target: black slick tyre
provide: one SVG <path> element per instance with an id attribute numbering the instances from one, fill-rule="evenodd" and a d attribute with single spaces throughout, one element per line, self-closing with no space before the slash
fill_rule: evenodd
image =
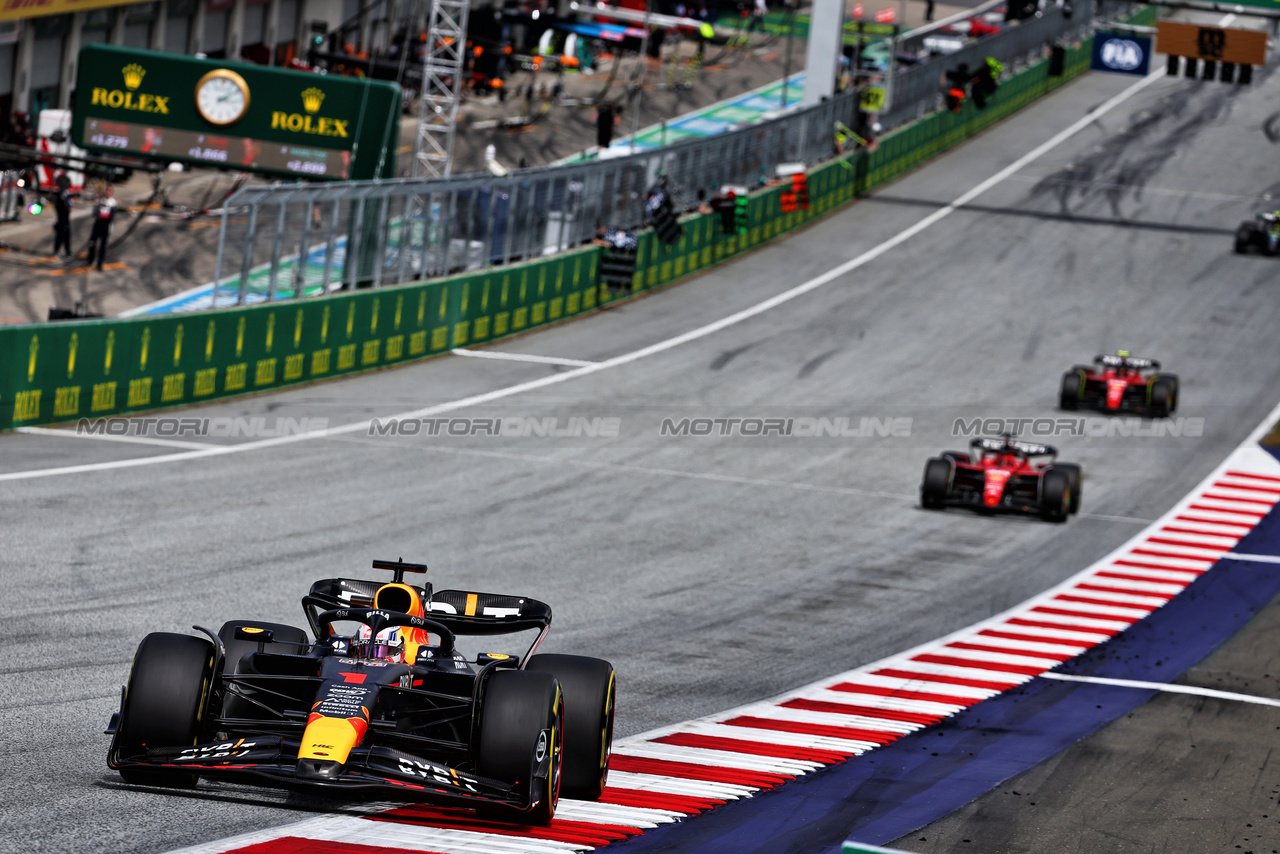
<path id="1" fill-rule="evenodd" d="M 1084 379 L 1076 370 L 1064 373 L 1060 384 L 1059 405 L 1062 410 L 1071 411 L 1078 409 L 1079 401 L 1083 388 Z"/>
<path id="2" fill-rule="evenodd" d="M 1082 471 L 1080 465 L 1067 463 L 1056 463 L 1051 470 L 1063 472 L 1068 476 L 1069 498 L 1069 513 L 1074 514 L 1078 513 L 1082 496 Z"/>
<path id="3" fill-rule="evenodd" d="M 920 489 L 921 505 L 924 509 L 944 509 L 953 464 L 946 459 L 938 458 L 933 458 L 927 461 Z"/>
<path id="4" fill-rule="evenodd" d="M 1049 521 L 1058 523 L 1065 522 L 1070 513 L 1071 494 L 1070 479 L 1067 473 L 1055 467 L 1046 471 L 1042 477 L 1040 501 L 1040 510 L 1042 517 Z"/>
<path id="5" fill-rule="evenodd" d="M 206 707 L 213 678 L 214 648 L 210 640 L 172 633 L 150 633 L 143 639 L 135 655 L 118 724 L 113 761 L 140 756 L 150 747 L 182 747 L 198 744 L 204 736 Z M 145 768 L 120 768 L 119 772 L 126 783 L 174 788 L 192 788 L 200 777 L 193 773 Z"/>
<path id="6" fill-rule="evenodd" d="M 500 671 L 489 677 L 484 693 L 477 753 L 477 772 L 482 776 L 515 785 L 518 792 L 537 802 L 529 811 L 522 813 L 523 820 L 536 825 L 547 825 L 553 817 L 559 798 L 562 775 L 564 702 L 560 684 L 550 673 L 522 671 Z"/>
<path id="7" fill-rule="evenodd" d="M 944 451 L 940 456 L 942 459 L 951 461 L 953 463 L 968 463 L 971 461 L 968 453 L 956 451 Z"/>
<path id="8" fill-rule="evenodd" d="M 606 784 L 612 743 L 616 689 L 616 672 L 609 662 L 600 659 L 571 655 L 545 654 L 530 658 L 525 670 L 552 674 L 559 682 L 564 696 L 564 754 L 561 787 L 561 796 L 582 800 L 596 800 L 602 795 Z"/>
<path id="9" fill-rule="evenodd" d="M 1176 398 L 1177 382 L 1175 378 L 1161 376 L 1152 383 L 1149 394 L 1150 401 L 1149 408 L 1151 417 L 1168 417 L 1176 407 Z"/>
<path id="10" fill-rule="evenodd" d="M 1236 229 L 1234 244 L 1234 251 L 1238 254 L 1247 254 L 1253 242 L 1253 238 L 1254 226 L 1252 222 L 1244 222 Z"/>

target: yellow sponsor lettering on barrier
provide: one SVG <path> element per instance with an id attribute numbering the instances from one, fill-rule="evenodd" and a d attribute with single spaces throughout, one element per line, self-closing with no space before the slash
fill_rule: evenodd
<path id="1" fill-rule="evenodd" d="M 595 285 L 584 290 L 582 294 L 583 308 L 588 309 L 592 308 L 596 305 L 597 289 Z"/>
<path id="2" fill-rule="evenodd" d="M 494 335 L 504 335 L 509 329 L 509 312 L 500 312 L 494 318 Z"/>
<path id="3" fill-rule="evenodd" d="M 147 377 L 130 380 L 127 402 L 127 406 L 131 408 L 150 405 L 151 399 L 152 378 Z"/>
<path id="4" fill-rule="evenodd" d="M 202 396 L 206 396 L 214 393 L 216 389 L 216 382 L 217 368 L 209 368 L 196 371 L 193 387 L 193 395 L 197 397 Z"/>
<path id="5" fill-rule="evenodd" d="M 364 343 L 362 350 L 361 361 L 362 366 L 372 365 L 379 361 L 381 346 L 381 339 L 374 339 Z"/>
<path id="6" fill-rule="evenodd" d="M 116 405 L 115 401 L 117 382 L 112 381 L 95 384 L 92 391 L 91 411 L 96 413 L 115 409 Z"/>
<path id="7" fill-rule="evenodd" d="M 424 330 L 412 334 L 410 338 L 410 355 L 420 355 L 426 352 L 426 340 L 427 332 Z"/>
<path id="8" fill-rule="evenodd" d="M 348 344 L 339 348 L 337 368 L 340 371 L 352 368 L 355 364 L 355 344 Z"/>
<path id="9" fill-rule="evenodd" d="M 473 332 L 475 339 L 480 340 L 488 336 L 491 319 L 487 316 L 483 316 L 475 319 Z"/>
<path id="10" fill-rule="evenodd" d="M 79 411 L 80 386 L 73 386 L 55 389 L 54 417 L 75 416 Z"/>
<path id="11" fill-rule="evenodd" d="M 331 349 L 323 349 L 312 352 L 311 371 L 312 376 L 318 376 L 326 373 L 330 370 Z"/>
<path id="12" fill-rule="evenodd" d="M 161 398 L 162 402 L 168 402 L 180 400 L 184 397 L 185 379 L 185 371 L 173 374 L 164 376 L 162 384 L 162 389 Z"/>
<path id="13" fill-rule="evenodd" d="M 304 354 L 299 353 L 291 355 L 286 358 L 284 377 L 285 381 L 295 380 L 301 378 L 303 374 L 304 362 Z"/>
<path id="14" fill-rule="evenodd" d="M 522 329 L 527 325 L 528 309 L 526 308 L 518 308 L 514 313 L 512 324 L 512 329 Z"/>
<path id="15" fill-rule="evenodd" d="M 388 361 L 401 358 L 403 355 L 404 335 L 395 335 L 387 339 L 386 344 L 386 357 Z"/>
<path id="16" fill-rule="evenodd" d="M 581 302 L 581 294 L 576 292 L 569 294 L 566 300 L 566 312 L 570 315 L 576 314 L 580 310 Z"/>
<path id="17" fill-rule="evenodd" d="M 277 369 L 277 359 L 273 357 L 257 360 L 255 374 L 255 386 L 267 385 L 275 382 Z"/>
<path id="18" fill-rule="evenodd" d="M 549 308 L 548 317 L 553 320 L 559 318 L 563 313 L 564 297 L 556 297 L 550 301 Z"/>
<path id="19" fill-rule="evenodd" d="M 237 390 L 245 388 L 247 375 L 247 363 L 239 363 L 227 367 L 224 383 L 224 391 Z"/>
<path id="20" fill-rule="evenodd" d="M 17 422 L 37 419 L 39 415 L 40 403 L 42 392 L 41 388 L 16 393 L 13 420 Z"/>
<path id="21" fill-rule="evenodd" d="M 448 327 L 439 327 L 432 330 L 431 341 L 431 349 L 435 351 L 446 349 L 448 342 Z"/>
<path id="22" fill-rule="evenodd" d="M 453 332 L 453 346 L 456 347 L 466 344 L 468 340 L 469 321 L 460 321 L 454 325 Z"/>
<path id="23" fill-rule="evenodd" d="M 546 320 L 546 315 L 547 303 L 543 301 L 534 304 L 532 308 L 532 323 L 539 324 Z"/>

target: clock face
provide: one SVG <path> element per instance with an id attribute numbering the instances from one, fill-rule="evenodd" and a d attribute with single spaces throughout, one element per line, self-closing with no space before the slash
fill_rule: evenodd
<path id="1" fill-rule="evenodd" d="M 224 69 L 219 69 L 206 74 L 196 86 L 196 105 L 201 116 L 211 123 L 217 125 L 229 125 L 239 120 L 246 113 L 249 102 L 249 93 L 247 85 L 242 77 L 234 72 Z"/>

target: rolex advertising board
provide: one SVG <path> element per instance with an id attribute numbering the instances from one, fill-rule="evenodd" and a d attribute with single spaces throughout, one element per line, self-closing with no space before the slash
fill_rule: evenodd
<path id="1" fill-rule="evenodd" d="M 75 143 L 89 150 L 320 180 L 348 180 L 394 176 L 401 94 L 396 84 L 91 43 L 80 50 L 72 134 Z"/>

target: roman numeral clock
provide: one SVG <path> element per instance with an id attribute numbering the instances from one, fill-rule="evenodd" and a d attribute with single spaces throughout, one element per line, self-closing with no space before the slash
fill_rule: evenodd
<path id="1" fill-rule="evenodd" d="M 219 126 L 231 125 L 240 120 L 248 110 L 250 99 L 249 89 L 245 79 L 235 72 L 227 69 L 217 69 L 205 74 L 198 82 L 195 89 L 195 100 L 197 109 L 201 117 L 212 124 Z"/>

